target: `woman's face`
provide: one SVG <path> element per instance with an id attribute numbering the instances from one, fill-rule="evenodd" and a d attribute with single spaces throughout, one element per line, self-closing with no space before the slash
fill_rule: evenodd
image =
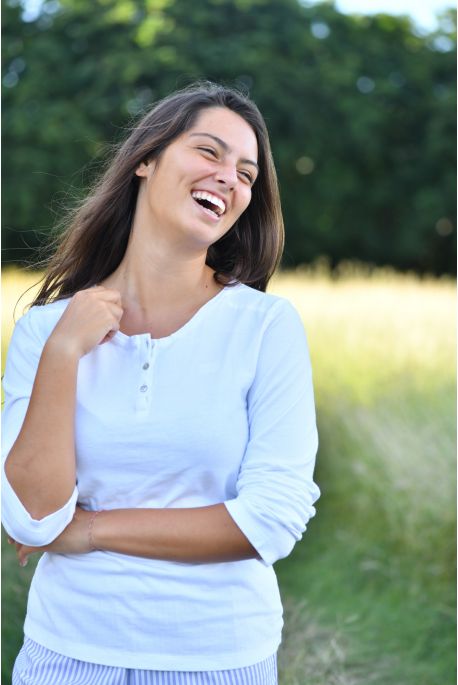
<path id="1" fill-rule="evenodd" d="M 200 250 L 205 249 L 225 234 L 233 225 L 250 203 L 253 184 L 257 176 L 257 141 L 253 129 L 242 117 L 230 110 L 222 107 L 211 107 L 201 111 L 192 127 L 171 143 L 164 151 L 158 160 L 140 164 L 135 173 L 144 180 L 141 185 L 137 203 L 136 219 L 174 243 L 178 242 Z"/>

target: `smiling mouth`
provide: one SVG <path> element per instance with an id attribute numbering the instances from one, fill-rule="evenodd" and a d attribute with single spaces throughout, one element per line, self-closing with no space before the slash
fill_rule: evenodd
<path id="1" fill-rule="evenodd" d="M 215 218 L 219 218 L 225 213 L 226 209 L 225 203 L 221 199 L 217 197 L 212 194 L 205 191 L 201 191 L 197 190 L 192 192 L 191 195 L 196 202 L 198 204 L 206 210 L 210 212 Z"/>

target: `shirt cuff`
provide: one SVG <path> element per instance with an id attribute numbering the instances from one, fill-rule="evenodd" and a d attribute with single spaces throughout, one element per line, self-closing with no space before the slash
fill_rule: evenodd
<path id="1" fill-rule="evenodd" d="M 40 519 L 34 519 L 25 508 L 7 479 L 3 463 L 2 470 L 2 522 L 6 531 L 15 541 L 28 546 L 40 547 L 51 543 L 63 531 L 73 518 L 78 497 L 78 490 L 76 485 L 70 498 L 60 509 Z"/>
<path id="2" fill-rule="evenodd" d="M 242 532 L 259 554 L 261 562 L 266 566 L 271 566 L 279 557 L 272 549 L 272 545 L 260 533 L 260 529 L 259 522 L 253 519 L 240 497 L 224 502 L 225 507 L 232 518 Z"/>

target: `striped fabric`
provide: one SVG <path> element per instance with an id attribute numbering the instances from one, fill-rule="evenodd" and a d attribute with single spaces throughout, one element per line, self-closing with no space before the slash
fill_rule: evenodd
<path id="1" fill-rule="evenodd" d="M 49 650 L 25 636 L 24 644 L 16 659 L 13 672 L 12 685 L 278 685 L 276 654 L 265 660 L 254 665 L 238 669 L 196 672 L 141 670 L 106 666 L 72 659 Z"/>

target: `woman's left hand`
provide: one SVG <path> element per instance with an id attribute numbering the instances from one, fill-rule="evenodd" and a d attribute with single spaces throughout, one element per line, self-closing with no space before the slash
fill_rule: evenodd
<path id="1" fill-rule="evenodd" d="M 89 525 L 94 512 L 87 511 L 77 506 L 72 520 L 60 535 L 51 544 L 41 547 L 32 547 L 19 543 L 8 536 L 8 543 L 16 545 L 16 551 L 20 566 L 26 566 L 29 554 L 46 551 L 61 554 L 78 554 L 87 553 L 93 550 L 90 543 L 89 532 Z"/>

